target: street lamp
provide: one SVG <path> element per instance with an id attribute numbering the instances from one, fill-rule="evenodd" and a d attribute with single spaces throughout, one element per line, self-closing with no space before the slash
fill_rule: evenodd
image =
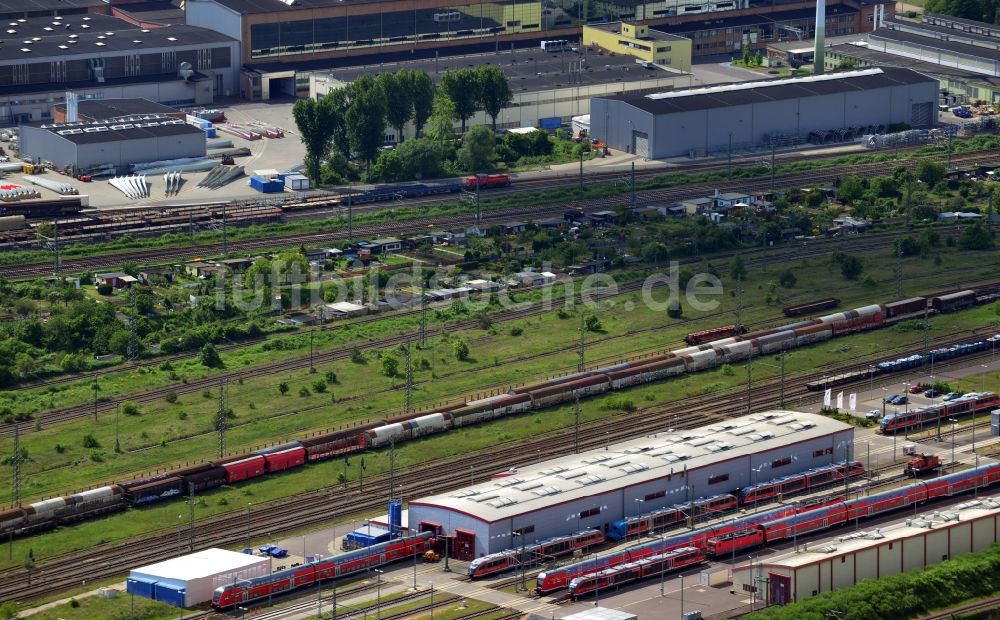
<path id="1" fill-rule="evenodd" d="M 637 506 L 636 513 L 637 518 L 641 513 L 642 505 L 645 499 L 635 498 L 634 502 L 635 501 Z M 637 533 L 637 542 L 641 541 L 641 528 Z"/>
<path id="2" fill-rule="evenodd" d="M 955 428 L 957 421 L 955 418 L 950 418 L 949 420 L 952 424 L 952 456 L 951 458 L 952 466 L 954 469 L 955 463 L 955 445 L 956 441 Z"/>
<path id="3" fill-rule="evenodd" d="M 381 578 L 383 571 L 379 569 L 374 570 L 377 576 L 377 595 L 376 618 L 378 620 L 380 617 L 380 600 L 381 582 Z"/>
<path id="4" fill-rule="evenodd" d="M 798 554 L 797 539 L 797 525 L 793 524 L 793 544 L 794 552 Z M 800 500 L 796 499 L 794 502 L 795 510 L 795 514 L 799 513 Z"/>

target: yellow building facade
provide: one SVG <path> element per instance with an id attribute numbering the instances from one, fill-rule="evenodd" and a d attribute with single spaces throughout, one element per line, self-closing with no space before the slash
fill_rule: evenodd
<path id="1" fill-rule="evenodd" d="M 616 54 L 633 56 L 642 61 L 680 71 L 691 71 L 692 43 L 690 39 L 650 29 L 647 25 L 624 22 L 583 26 L 583 44 L 587 46 L 595 46 Z"/>

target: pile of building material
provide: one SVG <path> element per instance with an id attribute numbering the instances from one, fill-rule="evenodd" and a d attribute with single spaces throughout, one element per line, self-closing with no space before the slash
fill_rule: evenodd
<path id="1" fill-rule="evenodd" d="M 48 189 L 61 195 L 76 195 L 80 192 L 75 187 L 67 183 L 54 180 L 50 180 L 35 176 L 25 175 L 24 180 L 31 184 Z"/>
<path id="2" fill-rule="evenodd" d="M 219 188 L 244 175 L 244 170 L 243 166 L 230 166 L 220 165 L 213 169 L 197 186 L 212 189 Z"/>
<path id="3" fill-rule="evenodd" d="M 144 198 L 149 196 L 149 186 L 144 175 L 140 176 L 136 175 L 129 175 L 131 176 L 115 177 L 109 180 L 110 184 L 121 191 L 128 197 L 132 199 Z"/>

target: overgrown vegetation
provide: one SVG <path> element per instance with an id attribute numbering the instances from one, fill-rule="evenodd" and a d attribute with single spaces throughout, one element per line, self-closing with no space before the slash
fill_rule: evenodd
<path id="1" fill-rule="evenodd" d="M 849 588 L 823 593 L 786 606 L 773 606 L 747 617 L 756 620 L 826 620 L 833 616 L 846 620 L 883 620 L 889 618 L 903 620 L 927 614 L 934 610 L 947 608 L 971 600 L 994 595 L 1000 591 L 1000 545 L 994 544 L 989 549 L 965 555 L 919 570 L 873 580 L 865 580 Z"/>

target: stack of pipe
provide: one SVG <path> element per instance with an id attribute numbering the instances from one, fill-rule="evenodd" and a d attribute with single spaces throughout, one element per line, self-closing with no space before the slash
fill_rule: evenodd
<path id="1" fill-rule="evenodd" d="M 241 166 L 222 166 L 220 165 L 211 171 L 197 186 L 213 189 L 221 187 L 244 175 L 244 168 Z"/>
<path id="2" fill-rule="evenodd" d="M 115 177 L 109 180 L 110 184 L 121 191 L 128 197 L 132 199 L 144 198 L 149 196 L 149 188 L 145 176 L 129 175 L 131 176 Z"/>
<path id="3" fill-rule="evenodd" d="M 4 183 L 0 185 L 0 201 L 7 202 L 12 202 L 22 200 L 40 198 L 40 194 L 37 190 L 14 184 Z"/>
<path id="4" fill-rule="evenodd" d="M 156 168 L 152 168 L 143 170 L 143 174 L 151 175 L 158 174 L 163 174 L 167 172 L 178 172 L 185 173 L 198 172 L 210 170 L 218 165 L 216 161 L 211 159 L 205 159 L 194 162 L 185 164 L 164 166 Z"/>
<path id="5" fill-rule="evenodd" d="M 209 140 L 206 142 L 206 146 L 208 149 L 229 148 L 233 148 L 234 144 L 232 140 L 228 139 L 218 139 L 214 140 Z"/>
<path id="6" fill-rule="evenodd" d="M 46 179 L 30 175 L 24 175 L 24 180 L 33 185 L 45 188 L 62 195 L 76 195 L 80 192 L 70 184 L 58 181 Z"/>

